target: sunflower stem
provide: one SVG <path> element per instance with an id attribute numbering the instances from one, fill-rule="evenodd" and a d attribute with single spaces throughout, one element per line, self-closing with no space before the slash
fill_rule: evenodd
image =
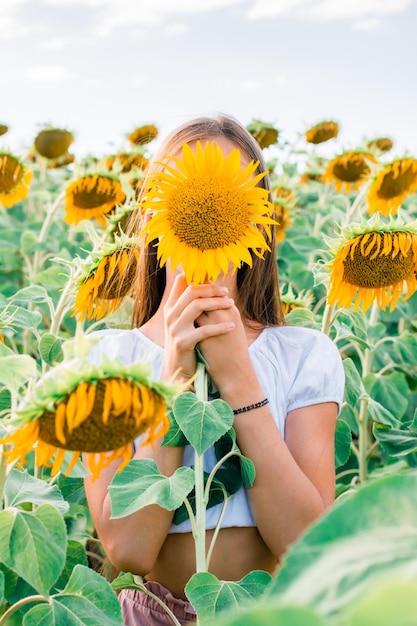
<path id="1" fill-rule="evenodd" d="M 194 462 L 195 482 L 196 514 L 195 518 L 196 522 L 194 537 L 195 542 L 196 560 L 196 573 L 207 572 L 206 563 L 206 504 L 204 482 L 204 453 L 198 454 L 195 450 L 195 464 Z M 204 363 L 197 361 L 197 374 L 195 382 L 195 390 L 197 398 L 203 401 L 207 401 L 208 397 L 208 386 L 207 375 Z"/>
<path id="2" fill-rule="evenodd" d="M 361 483 L 364 483 L 368 479 L 369 437 L 368 429 L 369 425 L 368 414 L 368 398 L 364 397 L 360 399 L 360 407 L 358 419 L 359 433 L 359 478 Z M 362 379 L 364 379 L 371 371 L 373 350 L 367 348 L 364 352 Z M 379 309 L 377 304 L 374 300 L 371 311 L 369 322 L 370 327 L 375 325 L 377 321 Z"/>
<path id="3" fill-rule="evenodd" d="M 65 192 L 60 193 L 54 203 L 46 214 L 41 230 L 39 232 L 37 239 L 37 243 L 40 244 L 44 242 L 46 238 L 49 229 L 54 217 L 55 213 L 59 207 L 59 206 L 65 195 Z M 36 275 L 39 269 L 40 262 L 41 256 L 41 250 L 37 249 L 34 253 L 32 271 L 33 275 Z"/>
<path id="4" fill-rule="evenodd" d="M 34 595 L 30 596 L 27 596 L 21 599 L 11 606 L 0 618 L 0 624 L 6 624 L 9 617 L 23 606 L 30 603 L 37 602 L 49 602 L 48 598 L 41 595 Z"/>
<path id="5" fill-rule="evenodd" d="M 368 191 L 369 184 L 364 184 L 359 191 L 356 196 L 349 210 L 346 215 L 346 218 L 344 224 L 345 226 L 349 224 L 352 220 L 365 197 Z"/>
<path id="6" fill-rule="evenodd" d="M 326 306 L 323 314 L 322 325 L 322 332 L 328 335 L 332 324 L 334 319 L 333 315 L 334 311 L 334 306 L 329 304 L 327 301 Z"/>

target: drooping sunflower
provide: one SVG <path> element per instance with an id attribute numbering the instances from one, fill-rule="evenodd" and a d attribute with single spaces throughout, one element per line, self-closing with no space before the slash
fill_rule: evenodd
<path id="1" fill-rule="evenodd" d="M 38 154 L 47 159 L 57 159 L 67 153 L 68 149 L 74 140 L 74 136 L 69 130 L 58 128 L 45 128 L 39 132 L 34 141 L 34 146 Z"/>
<path id="2" fill-rule="evenodd" d="M 146 171 L 149 164 L 149 159 L 143 154 L 139 152 L 120 152 L 115 155 L 108 157 L 106 161 L 106 165 L 109 170 L 119 171 L 117 173 L 126 173 L 136 169 L 143 171 Z"/>
<path id="3" fill-rule="evenodd" d="M 272 203 L 268 199 L 268 191 L 256 185 L 265 176 L 265 172 L 254 175 L 259 163 L 251 161 L 245 168 L 241 167 L 239 149 L 233 149 L 226 158 L 219 145 L 213 140 L 203 145 L 197 141 L 195 152 L 188 144 L 183 144 L 182 159 L 174 157 L 165 157 L 166 161 L 174 162 L 175 167 L 164 162 L 164 171 L 154 173 L 147 182 L 142 208 L 145 213 L 149 208 L 152 217 L 143 230 L 147 243 L 159 239 L 157 256 L 162 266 L 169 258 L 173 269 L 182 264 L 188 283 L 199 284 L 211 279 L 215 281 L 221 273 L 227 274 L 231 263 L 234 272 L 243 262 L 252 267 L 250 249 L 261 259 L 265 251 L 270 249 L 259 226 L 263 227 L 267 237 L 271 237 L 270 224 L 274 224 Z"/>
<path id="4" fill-rule="evenodd" d="M 75 160 L 75 156 L 73 154 L 66 152 L 68 153 L 66 153 L 60 157 L 55 159 L 50 159 L 48 162 L 48 168 L 51 169 L 56 169 L 65 167 L 68 165 L 72 164 Z"/>
<path id="5" fill-rule="evenodd" d="M 8 125 L 0 123 L 0 136 L 3 135 L 7 133 L 9 129 Z"/>
<path id="6" fill-rule="evenodd" d="M 103 356 L 100 365 L 95 365 L 82 358 L 65 359 L 41 378 L 10 420 L 3 422 L 11 431 L 0 440 L 4 447 L 3 453 L 7 463 L 18 461 L 23 465 L 29 452 L 35 450 L 35 466 L 52 466 L 51 474 L 55 475 L 60 469 L 65 459 L 67 450 L 73 452 L 65 473 L 69 474 L 82 453 L 86 453 L 93 480 L 99 477 L 101 471 L 116 459 L 123 458 L 119 471 L 128 463 L 131 457 L 132 443 L 139 435 L 144 435 L 140 445 L 152 444 L 166 433 L 169 427 L 167 409 L 179 388 L 159 382 L 152 382 L 149 365 L 138 362 L 127 367 L 119 359 L 109 359 Z"/>
<path id="7" fill-rule="evenodd" d="M 117 177 L 111 174 L 93 173 L 95 174 L 87 174 L 77 179 L 68 185 L 65 194 L 65 208 L 66 214 L 64 220 L 71 224 L 76 224 L 85 219 L 95 219 L 99 222 L 101 226 L 106 227 L 106 221 L 104 216 L 114 209 L 117 205 L 121 204 L 126 200 L 126 195 L 123 190 L 121 183 Z"/>
<path id="8" fill-rule="evenodd" d="M 279 130 L 269 123 L 264 122 L 260 120 L 253 120 L 245 127 L 248 131 L 255 139 L 258 143 L 262 149 L 266 148 L 276 143 L 278 139 L 279 134 Z"/>
<path id="9" fill-rule="evenodd" d="M 386 216 L 394 215 L 406 197 L 417 189 L 417 159 L 410 157 L 396 159 L 386 165 L 376 174 L 374 179 L 370 186 L 367 198 L 369 207 L 369 212 L 371 215 L 376 212 Z"/>
<path id="10" fill-rule="evenodd" d="M 151 124 L 147 124 L 136 128 L 128 135 L 128 141 L 133 145 L 141 145 L 146 144 L 150 142 L 155 139 L 158 135 L 158 129 L 155 125 Z"/>
<path id="11" fill-rule="evenodd" d="M 342 231 L 339 241 L 332 246 L 333 257 L 329 264 L 330 278 L 328 297 L 329 304 L 348 308 L 353 305 L 354 310 L 361 308 L 364 312 L 375 302 L 383 311 L 390 305 L 390 311 L 394 310 L 401 296 L 405 302 L 417 289 L 417 225 L 404 223 L 402 219 L 392 219 L 386 224 L 379 221 L 376 217 L 359 225 L 352 225 Z"/>
<path id="12" fill-rule="evenodd" d="M 305 138 L 308 143 L 316 144 L 320 144 L 338 136 L 339 130 L 339 125 L 334 121 L 323 121 L 308 129 L 305 134 Z"/>
<path id="13" fill-rule="evenodd" d="M 280 296 L 284 315 L 288 315 L 293 310 L 297 308 L 305 308 L 311 310 L 314 300 L 314 294 L 309 290 L 302 290 L 296 294 L 290 284 L 280 286 Z"/>
<path id="14" fill-rule="evenodd" d="M 378 137 L 368 142 L 367 145 L 368 150 L 374 151 L 378 154 L 387 152 L 393 148 L 393 140 L 387 137 Z"/>
<path id="15" fill-rule="evenodd" d="M 113 244 L 105 244 L 100 252 L 92 254 L 84 262 L 83 274 L 77 280 L 77 290 L 73 310 L 75 316 L 81 321 L 86 318 L 90 320 L 95 319 L 99 320 L 115 311 L 121 304 L 123 300 L 133 289 L 139 255 L 137 240 L 117 236 Z"/>
<path id="16" fill-rule="evenodd" d="M 4 151 L 0 151 L 0 204 L 9 209 L 22 200 L 28 195 L 33 176 L 32 172 L 22 161 L 12 154 Z"/>
<path id="17" fill-rule="evenodd" d="M 336 192 L 347 192 L 357 190 L 369 177 L 371 173 L 371 163 L 376 164 L 378 160 L 371 154 L 357 150 L 355 151 L 346 151 L 332 159 L 328 164 L 323 174 L 322 181 L 328 184 L 333 183 L 335 188 Z"/>

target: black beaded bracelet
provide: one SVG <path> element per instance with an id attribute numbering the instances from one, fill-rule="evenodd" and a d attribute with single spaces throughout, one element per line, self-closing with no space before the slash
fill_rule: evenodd
<path id="1" fill-rule="evenodd" d="M 233 410 L 233 414 L 235 415 L 250 411 L 264 406 L 268 404 L 269 402 L 268 398 L 266 398 L 261 401 L 253 404 L 236 409 Z"/>

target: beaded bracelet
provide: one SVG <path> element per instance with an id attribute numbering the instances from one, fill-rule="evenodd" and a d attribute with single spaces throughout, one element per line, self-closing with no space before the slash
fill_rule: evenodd
<path id="1" fill-rule="evenodd" d="M 256 403 L 233 410 L 233 414 L 235 415 L 250 411 L 264 406 L 268 404 L 269 402 L 268 398 L 266 398 L 261 401 Z"/>

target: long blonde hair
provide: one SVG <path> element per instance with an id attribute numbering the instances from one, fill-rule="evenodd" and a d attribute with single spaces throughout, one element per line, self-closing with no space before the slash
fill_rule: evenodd
<path id="1" fill-rule="evenodd" d="M 263 259 L 252 253 L 252 268 L 245 264 L 237 271 L 237 282 L 239 297 L 237 305 L 246 322 L 264 326 L 283 325 L 285 321 L 280 298 L 276 252 L 275 228 L 272 228 L 271 252 L 266 252 Z M 246 129 L 232 117 L 222 115 L 214 117 L 202 117 L 196 118 L 182 125 L 170 133 L 155 154 L 149 167 L 148 174 L 164 168 L 160 163 L 163 157 L 168 154 L 174 155 L 179 153 L 183 144 L 205 139 L 226 138 L 251 160 L 260 162 L 254 175 L 267 170 L 261 149 L 256 141 Z M 158 266 L 156 242 L 152 242 L 141 249 L 134 289 L 135 299 L 132 320 L 132 327 L 139 327 L 146 322 L 154 315 L 160 304 L 166 283 L 165 267 Z M 133 214 L 127 229 L 129 235 L 139 234 L 143 225 L 143 216 L 138 211 Z M 269 176 L 264 176 L 258 185 L 270 191 Z M 142 188 L 146 190 L 146 179 Z"/>

